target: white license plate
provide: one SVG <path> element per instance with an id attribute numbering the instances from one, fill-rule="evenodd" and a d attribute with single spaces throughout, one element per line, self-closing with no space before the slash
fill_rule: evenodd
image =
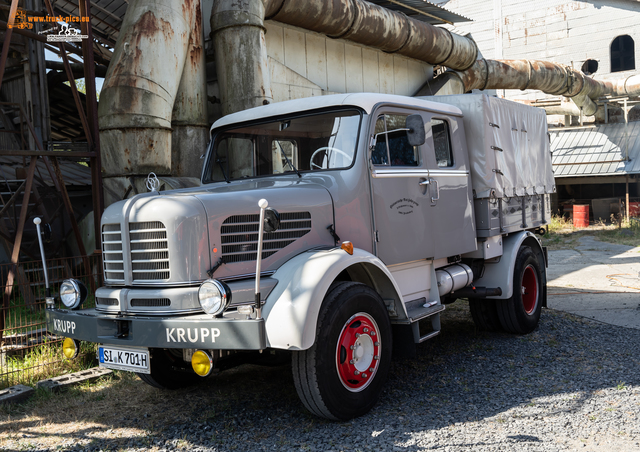
<path id="1" fill-rule="evenodd" d="M 105 346 L 100 346 L 98 353 L 100 367 L 136 372 L 150 374 L 149 354 L 148 350 L 140 349 L 136 350 Z"/>

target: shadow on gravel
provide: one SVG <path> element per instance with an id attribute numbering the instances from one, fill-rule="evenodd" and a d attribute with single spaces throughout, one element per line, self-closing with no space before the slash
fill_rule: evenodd
<path id="1" fill-rule="evenodd" d="M 156 390 L 133 378 L 125 377 L 97 391 L 75 390 L 69 395 L 52 395 L 49 400 L 2 416 L 0 430 L 9 428 L 11 432 L 3 450 L 162 450 L 391 450 L 414 451 L 447 446 L 452 449 L 467 450 L 481 446 L 492 448 L 499 444 L 490 436 L 457 435 L 453 429 L 464 423 L 470 425 L 470 433 L 479 428 L 502 436 L 499 443 L 519 450 L 520 445 L 534 446 L 558 432 L 542 428 L 532 432 L 528 427 L 552 419 L 561 421 L 560 431 L 570 431 L 589 421 L 577 412 L 601 391 L 640 385 L 640 365 L 637 352 L 640 348 L 640 332 L 591 322 L 550 310 L 544 310 L 539 328 L 528 336 L 480 333 L 476 330 L 465 302 L 457 302 L 444 311 L 442 335 L 419 346 L 417 359 L 394 361 L 389 381 L 379 403 L 367 416 L 345 423 L 333 423 L 316 418 L 306 412 L 295 393 L 290 366 L 275 367 L 243 366 L 214 377 L 195 388 L 170 392 Z M 506 411 L 519 409 L 516 421 Z M 47 438 L 53 435 L 59 438 L 53 445 Z"/>

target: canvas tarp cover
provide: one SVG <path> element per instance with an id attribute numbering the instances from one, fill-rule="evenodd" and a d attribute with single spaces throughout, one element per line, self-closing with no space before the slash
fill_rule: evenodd
<path id="1" fill-rule="evenodd" d="M 545 110 L 482 94 L 465 94 L 446 96 L 429 96 L 428 100 L 450 104 L 459 108 L 462 112 L 471 170 L 472 182 L 475 197 L 480 198 L 520 196 L 555 192 L 555 183 L 553 175 Z"/>

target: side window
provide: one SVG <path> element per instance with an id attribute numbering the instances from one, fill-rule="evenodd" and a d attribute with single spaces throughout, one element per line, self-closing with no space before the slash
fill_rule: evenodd
<path id="1" fill-rule="evenodd" d="M 611 64 L 611 72 L 617 72 L 635 69 L 635 44 L 633 38 L 628 35 L 622 35 L 615 38 L 612 42 L 610 50 Z"/>
<path id="2" fill-rule="evenodd" d="M 372 153 L 372 162 L 377 165 L 406 166 L 419 166 L 419 147 L 410 145 L 407 138 L 406 123 L 407 115 L 386 114 L 379 116 L 376 122 L 375 131 L 377 137 L 374 149 Z"/>
<path id="3" fill-rule="evenodd" d="M 440 119 L 433 118 L 431 122 L 435 156 L 438 167 L 453 167 L 454 165 L 448 122 Z"/>

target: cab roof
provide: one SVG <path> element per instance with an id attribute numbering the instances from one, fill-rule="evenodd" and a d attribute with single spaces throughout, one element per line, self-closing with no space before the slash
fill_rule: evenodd
<path id="1" fill-rule="evenodd" d="M 308 111 L 337 106 L 352 106 L 360 108 L 369 115 L 378 104 L 392 104 L 425 109 L 430 111 L 458 116 L 462 116 L 461 110 L 454 106 L 443 103 L 435 102 L 407 96 L 373 93 L 350 93 L 346 94 L 337 94 L 304 98 L 274 103 L 230 114 L 218 120 L 212 125 L 211 130 L 232 124 L 255 120 L 264 118 L 277 117 L 299 112 Z"/>

